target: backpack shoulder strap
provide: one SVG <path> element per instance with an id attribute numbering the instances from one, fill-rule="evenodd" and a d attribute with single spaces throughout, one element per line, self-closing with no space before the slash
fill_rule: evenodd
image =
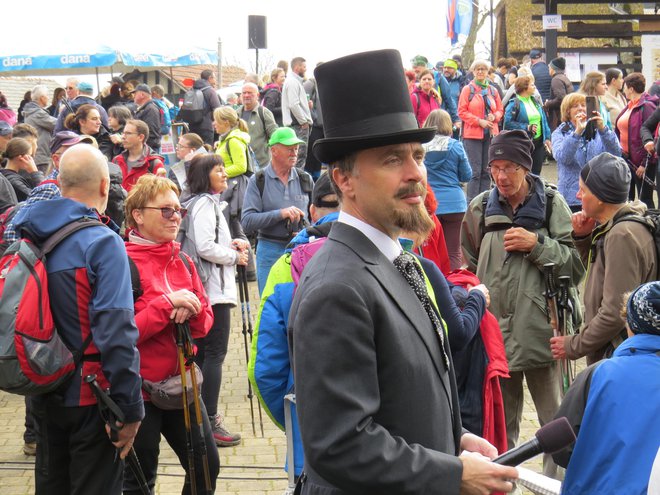
<path id="1" fill-rule="evenodd" d="M 551 236 L 550 225 L 550 220 L 552 216 L 553 208 L 554 198 L 557 192 L 556 185 L 546 183 L 545 186 L 546 201 L 545 216 L 545 226 L 548 231 L 548 235 Z"/>
<path id="2" fill-rule="evenodd" d="M 104 224 L 97 220 L 85 217 L 66 225 L 51 235 L 46 241 L 41 244 L 40 248 L 42 255 L 45 255 L 52 251 L 56 246 L 66 238 L 75 232 L 84 228 L 96 226 L 105 226 Z"/>
<path id="3" fill-rule="evenodd" d="M 256 182 L 260 195 L 260 197 L 263 197 L 263 193 L 265 188 L 265 176 L 264 169 L 261 169 L 255 173 L 256 178 Z"/>
<path id="4" fill-rule="evenodd" d="M 131 257 L 127 255 L 129 266 L 133 298 L 134 303 L 142 296 L 143 292 L 141 285 L 140 276 L 137 266 Z"/>
<path id="5" fill-rule="evenodd" d="M 266 128 L 264 113 L 264 110 L 262 105 L 260 103 L 257 107 L 257 112 L 261 120 L 264 131 Z"/>
<path id="6" fill-rule="evenodd" d="M 190 261 L 183 251 L 179 251 L 179 257 L 182 261 L 186 267 L 186 268 L 191 275 L 192 277 L 192 269 Z"/>

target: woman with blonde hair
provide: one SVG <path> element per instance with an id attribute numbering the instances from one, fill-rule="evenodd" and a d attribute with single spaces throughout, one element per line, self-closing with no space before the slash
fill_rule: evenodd
<path id="1" fill-rule="evenodd" d="M 215 154 L 219 155 L 224 163 L 225 171 L 229 179 L 229 186 L 222 198 L 230 204 L 230 216 L 240 220 L 244 195 L 247 188 L 248 178 L 255 170 L 249 170 L 248 147 L 250 139 L 246 122 L 238 117 L 236 110 L 227 106 L 215 108 L 213 115 L 214 119 L 213 124 L 215 132 L 221 137 L 215 146 Z"/>
<path id="2" fill-rule="evenodd" d="M 605 123 L 610 129 L 613 129 L 613 124 L 610 119 L 610 115 L 606 105 L 603 103 L 603 98 L 607 92 L 607 87 L 605 75 L 602 72 L 596 71 L 587 73 L 580 86 L 579 91 L 585 95 L 590 96 L 595 96 L 598 98 L 599 106 L 599 112 Z"/>
<path id="3" fill-rule="evenodd" d="M 607 127 L 599 114 L 590 118 L 595 123 L 596 131 L 589 137 L 585 131 L 588 119 L 586 113 L 586 98 L 584 94 L 577 92 L 565 96 L 561 104 L 561 116 L 562 122 L 552 134 L 552 143 L 553 155 L 557 163 L 558 177 L 558 190 L 566 200 L 572 211 L 576 212 L 582 209 L 581 200 L 576 197 L 578 190 L 580 172 L 587 162 L 601 153 L 608 152 L 616 156 L 621 156 L 621 149 L 618 138 L 612 130 Z"/>

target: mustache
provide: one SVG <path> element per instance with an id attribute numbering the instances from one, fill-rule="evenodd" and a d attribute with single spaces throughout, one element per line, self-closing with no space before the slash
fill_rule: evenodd
<path id="1" fill-rule="evenodd" d="M 416 184 L 411 184 L 403 187 L 398 190 L 394 198 L 401 199 L 405 197 L 416 194 L 420 195 L 424 199 L 426 195 L 426 186 L 422 183 L 414 183 Z"/>

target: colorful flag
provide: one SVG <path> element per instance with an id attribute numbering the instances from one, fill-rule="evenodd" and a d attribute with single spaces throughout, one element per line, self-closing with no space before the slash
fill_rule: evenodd
<path id="1" fill-rule="evenodd" d="M 472 0 L 447 0 L 447 27 L 448 37 L 451 39 L 452 45 L 456 44 L 459 40 L 459 36 L 467 37 L 472 23 Z"/>

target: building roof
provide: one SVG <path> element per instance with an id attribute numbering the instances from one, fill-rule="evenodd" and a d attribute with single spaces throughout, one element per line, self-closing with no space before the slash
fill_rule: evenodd
<path id="1" fill-rule="evenodd" d="M 206 69 L 211 70 L 217 73 L 217 65 L 208 64 L 183 67 L 174 67 L 170 69 L 163 69 L 158 71 L 168 79 L 171 75 L 173 80 L 180 88 L 185 90 L 190 87 L 187 82 L 199 79 L 201 72 Z M 229 85 L 234 82 L 244 79 L 247 71 L 237 66 L 222 66 L 222 81 L 217 81 L 217 87 L 224 87 Z"/>
<path id="2" fill-rule="evenodd" d="M 4 94 L 7 99 L 9 107 L 16 111 L 23 99 L 25 93 L 32 90 L 37 85 L 46 85 L 51 92 L 63 85 L 55 81 L 50 79 L 30 77 L 23 77 L 14 76 L 10 77 L 0 77 L 0 91 Z"/>

